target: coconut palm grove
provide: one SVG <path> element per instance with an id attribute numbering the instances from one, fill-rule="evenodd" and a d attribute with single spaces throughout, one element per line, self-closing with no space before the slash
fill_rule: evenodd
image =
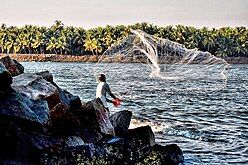
<path id="1" fill-rule="evenodd" d="M 65 26 L 61 21 L 56 20 L 54 24 L 50 27 L 30 25 L 26 25 L 22 27 L 8 26 L 3 23 L 0 28 L 0 53 L 5 54 L 13 53 L 20 54 L 52 54 L 75 55 L 100 55 L 111 45 L 129 35 L 131 29 L 139 29 L 147 33 L 155 36 L 169 39 L 185 45 L 188 49 L 196 48 L 202 51 L 207 51 L 218 57 L 248 57 L 248 31 L 246 27 L 225 27 L 217 29 L 204 27 L 199 29 L 194 27 L 179 25 L 161 27 L 145 22 L 127 26 L 123 25 L 100 27 L 89 29 L 87 30 L 81 27 Z"/>

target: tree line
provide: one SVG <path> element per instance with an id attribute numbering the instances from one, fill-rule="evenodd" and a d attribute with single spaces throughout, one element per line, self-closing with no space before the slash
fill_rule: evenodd
<path id="1" fill-rule="evenodd" d="M 54 24 L 50 27 L 27 25 L 22 27 L 10 26 L 8 28 L 6 24 L 2 24 L 0 28 L 0 53 L 39 54 L 88 55 L 96 55 L 101 54 L 109 47 L 113 44 L 129 35 L 131 29 L 139 29 L 149 34 L 168 39 L 183 44 L 188 48 L 197 48 L 203 51 L 207 51 L 219 57 L 248 57 L 248 31 L 246 27 L 237 27 L 233 28 L 229 27 L 225 27 L 217 29 L 204 27 L 200 29 L 194 27 L 181 25 L 161 27 L 145 22 L 127 26 L 121 25 L 114 26 L 108 25 L 105 27 L 99 27 L 86 30 L 81 27 L 64 26 L 64 24 L 60 21 L 56 20 Z"/>

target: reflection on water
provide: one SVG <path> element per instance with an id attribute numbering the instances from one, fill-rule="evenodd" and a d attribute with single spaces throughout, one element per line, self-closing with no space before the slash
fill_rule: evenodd
<path id="1" fill-rule="evenodd" d="M 132 127 L 147 124 L 151 125 L 156 135 L 157 141 L 162 144 L 175 143 L 181 147 L 185 156 L 185 164 L 248 164 L 248 74 L 248 65 L 234 65 L 228 70 L 227 74 L 228 78 L 226 87 L 222 85 L 223 82 L 216 79 L 194 79 L 171 81 L 150 78 L 146 69 L 142 64 L 101 64 L 111 66 L 115 71 L 107 75 L 107 80 L 111 87 L 113 92 L 117 94 L 125 100 L 120 108 L 109 107 L 113 113 L 120 110 L 132 110 L 134 117 L 132 121 Z M 96 82 L 92 72 L 93 63 L 57 63 L 47 62 L 43 63 L 33 62 L 27 62 L 23 63 L 26 72 L 34 72 L 48 70 L 53 74 L 54 80 L 61 88 L 65 89 L 78 96 L 84 101 L 89 101 L 95 97 Z"/>

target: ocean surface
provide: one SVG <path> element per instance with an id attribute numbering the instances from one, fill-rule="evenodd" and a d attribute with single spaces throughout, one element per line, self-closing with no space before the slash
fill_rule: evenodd
<path id="1" fill-rule="evenodd" d="M 184 165 L 203 164 L 248 164 L 248 65 L 231 65 L 226 71 L 227 80 L 212 77 L 219 77 L 215 75 L 210 75 L 209 78 L 200 79 L 194 78 L 169 79 L 149 78 L 149 68 L 142 64 L 101 64 L 104 69 L 108 68 L 112 71 L 107 72 L 107 80 L 113 93 L 114 93 L 123 99 L 122 105 L 117 108 L 110 105 L 111 113 L 123 110 L 129 110 L 133 112 L 133 118 L 131 127 L 136 127 L 142 125 L 150 125 L 154 131 L 156 136 L 156 141 L 164 145 L 172 143 L 176 143 L 183 151 L 185 159 Z M 94 68 L 95 63 L 65 63 L 43 62 L 22 62 L 26 73 L 30 73 L 48 70 L 53 76 L 55 81 L 62 89 L 66 89 L 73 94 L 79 96 L 84 103 L 95 98 L 95 90 L 97 85 Z M 189 71 L 194 73 L 198 66 L 191 65 Z M 210 74 L 206 72 L 201 74 L 205 75 Z"/>

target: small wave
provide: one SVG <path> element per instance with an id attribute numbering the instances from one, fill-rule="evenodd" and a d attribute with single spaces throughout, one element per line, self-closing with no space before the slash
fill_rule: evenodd
<path id="1" fill-rule="evenodd" d="M 212 135 L 209 133 L 202 131 L 198 130 L 195 128 L 177 128 L 169 127 L 171 128 L 164 129 L 163 133 L 164 135 L 175 136 L 179 136 L 193 140 L 196 140 L 208 142 L 214 143 L 213 142 L 227 143 L 230 142 L 226 139 L 222 138 L 218 136 Z"/>
<path id="2" fill-rule="evenodd" d="M 152 131 L 156 133 L 162 133 L 164 129 L 169 128 L 169 125 L 165 124 L 167 123 L 159 122 L 154 122 L 146 120 L 138 119 L 132 119 L 130 124 L 129 129 L 131 129 L 139 127 L 148 125 L 151 126 Z"/>

